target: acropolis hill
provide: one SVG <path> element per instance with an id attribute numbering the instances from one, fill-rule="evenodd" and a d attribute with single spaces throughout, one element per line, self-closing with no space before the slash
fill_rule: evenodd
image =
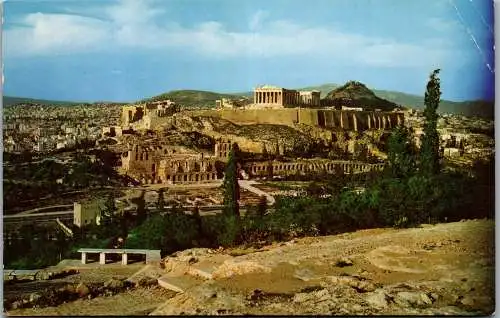
<path id="1" fill-rule="evenodd" d="M 217 102 L 217 110 L 210 110 L 190 111 L 185 113 L 191 116 L 204 116 L 221 118 L 237 124 L 264 124 L 294 126 L 302 124 L 310 126 L 335 130 L 339 129 L 349 131 L 362 131 L 374 129 L 385 130 L 403 123 L 404 117 L 402 112 L 382 111 L 373 108 L 373 104 L 368 106 L 370 110 L 366 110 L 362 107 L 350 107 L 348 99 L 340 100 L 346 105 L 339 105 L 339 100 L 333 99 L 320 100 L 320 91 L 297 91 L 268 85 L 264 85 L 254 89 L 253 103 L 238 107 L 236 102 L 224 99 Z M 136 123 L 135 126 L 139 125 L 146 129 L 156 129 L 170 120 L 172 115 L 176 111 L 171 107 L 169 112 L 165 109 L 170 105 L 160 106 L 160 102 L 128 106 L 122 107 L 122 122 L 125 127 L 142 119 L 141 123 Z M 361 101 L 369 104 L 368 99 Z M 383 105 L 385 101 L 378 98 Z"/>

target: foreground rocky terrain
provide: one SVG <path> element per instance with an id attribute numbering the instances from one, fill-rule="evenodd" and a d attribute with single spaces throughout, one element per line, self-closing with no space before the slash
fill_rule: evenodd
<path id="1" fill-rule="evenodd" d="M 379 229 L 365 230 L 334 236 L 304 238 L 255 249 L 236 249 L 228 250 L 190 249 L 165 258 L 160 266 L 121 267 L 117 265 L 106 265 L 65 278 L 66 289 L 72 289 L 77 293 L 89 293 L 92 297 L 77 297 L 55 307 L 38 306 L 8 310 L 9 315 L 137 315 L 273 314 L 294 315 L 300 314 L 367 315 L 487 315 L 494 312 L 494 222 L 490 220 L 471 220 L 462 222 L 424 226 L 410 229 Z M 7 288 L 10 293 L 23 287 L 21 283 Z M 91 282 L 102 281 L 96 288 Z M 89 287 L 87 291 L 82 287 L 82 283 Z M 66 283 L 74 283 L 72 288 Z M 126 271 L 119 275 L 117 271 Z"/>
<path id="2" fill-rule="evenodd" d="M 491 314 L 494 310 L 494 222 L 485 220 L 475 220 L 455 223 L 431 225 L 406 230 L 384 229 L 365 230 L 336 236 L 301 239 L 264 248 L 257 252 L 234 257 L 227 254 L 204 250 L 192 250 L 181 252 L 178 256 L 165 259 L 165 269 L 168 273 L 160 279 L 160 285 L 180 292 L 154 311 L 152 315 L 189 314 L 284 314 L 385 315 L 460 315 Z"/>

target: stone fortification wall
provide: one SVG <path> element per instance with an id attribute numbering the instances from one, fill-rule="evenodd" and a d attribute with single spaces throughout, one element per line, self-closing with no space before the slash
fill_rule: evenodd
<path id="1" fill-rule="evenodd" d="M 233 109 L 194 111 L 185 112 L 187 115 L 200 116 L 210 116 L 217 117 L 228 120 L 237 124 L 269 124 L 293 126 L 297 124 L 302 124 L 331 129 L 339 129 L 357 131 L 361 131 L 373 129 L 389 129 L 398 125 L 402 125 L 404 121 L 404 113 L 394 112 L 349 111 L 320 109 L 288 108 L 283 109 Z"/>

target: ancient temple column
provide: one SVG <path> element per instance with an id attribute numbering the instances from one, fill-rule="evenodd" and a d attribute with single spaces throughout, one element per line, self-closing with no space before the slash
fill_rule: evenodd
<path id="1" fill-rule="evenodd" d="M 371 129 L 371 118 L 369 114 L 367 117 L 367 121 L 368 129 Z"/>
<path id="2" fill-rule="evenodd" d="M 383 129 L 386 129 L 386 120 L 385 116 L 382 117 Z"/>
<path id="3" fill-rule="evenodd" d="M 357 124 L 357 119 L 355 114 L 352 114 L 353 120 L 353 129 L 354 131 L 358 131 Z"/>

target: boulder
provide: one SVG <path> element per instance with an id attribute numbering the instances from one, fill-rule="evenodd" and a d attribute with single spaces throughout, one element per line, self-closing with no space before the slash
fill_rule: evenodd
<path id="1" fill-rule="evenodd" d="M 294 274 L 294 277 L 306 282 L 317 278 L 317 274 L 316 276 L 315 273 L 310 270 L 306 268 L 301 268 L 303 269 L 297 269 Z"/>
<path id="2" fill-rule="evenodd" d="M 346 257 L 342 257 L 336 261 L 335 266 L 340 267 L 352 266 L 353 265 L 353 261 L 350 259 Z"/>
<path id="3" fill-rule="evenodd" d="M 23 304 L 24 305 L 22 300 L 18 300 L 11 303 L 11 309 L 14 309 L 12 310 L 23 308 Z"/>
<path id="4" fill-rule="evenodd" d="M 90 294 L 90 290 L 89 287 L 82 283 L 79 283 L 75 289 L 76 293 L 78 293 L 80 297 L 85 297 Z"/>
<path id="5" fill-rule="evenodd" d="M 387 296 L 384 291 L 380 289 L 373 292 L 367 293 L 365 297 L 365 301 L 370 305 L 378 309 L 386 308 L 388 306 L 387 297 Z"/>
<path id="6" fill-rule="evenodd" d="M 212 275 L 213 279 L 217 279 L 228 278 L 234 276 L 243 275 L 253 273 L 269 273 L 273 270 L 269 267 L 267 267 L 252 261 L 240 261 L 232 259 L 226 261 L 214 271 Z"/>
<path id="7" fill-rule="evenodd" d="M 122 289 L 125 287 L 125 283 L 121 280 L 115 279 L 111 279 L 104 283 L 104 287 L 114 289 Z"/>
<path id="8" fill-rule="evenodd" d="M 42 299 L 42 295 L 39 293 L 34 293 L 30 294 L 29 298 L 29 302 L 32 303 L 36 303 L 41 297 Z"/>
<path id="9" fill-rule="evenodd" d="M 414 292 L 398 292 L 395 298 L 395 302 L 399 305 L 403 307 L 413 306 L 414 307 L 423 307 L 427 306 L 432 305 L 432 300 L 426 293 L 418 291 Z"/>
<path id="10" fill-rule="evenodd" d="M 376 288 L 374 284 L 368 281 L 353 281 L 348 285 L 350 286 L 357 290 L 358 292 L 362 293 L 366 292 L 370 292 L 375 291 Z"/>
<path id="11" fill-rule="evenodd" d="M 469 296 L 466 296 L 460 300 L 460 302 L 461 304 L 466 306 L 468 307 L 472 307 L 475 303 L 474 298 L 473 298 Z"/>

